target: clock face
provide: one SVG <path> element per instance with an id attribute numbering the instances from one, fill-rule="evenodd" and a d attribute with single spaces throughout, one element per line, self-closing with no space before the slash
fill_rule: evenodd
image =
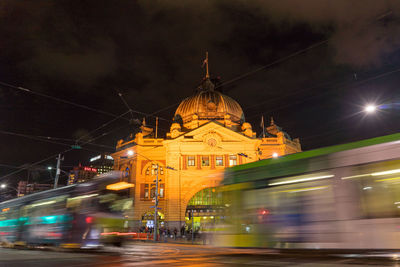
<path id="1" fill-rule="evenodd" d="M 209 138 L 207 142 L 209 146 L 214 147 L 217 145 L 217 141 L 213 138 Z"/>

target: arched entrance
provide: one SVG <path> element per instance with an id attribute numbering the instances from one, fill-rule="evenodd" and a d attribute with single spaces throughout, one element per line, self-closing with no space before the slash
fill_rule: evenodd
<path id="1" fill-rule="evenodd" d="M 209 187 L 211 188 L 206 188 L 196 193 L 189 201 L 186 210 L 185 217 L 186 227 L 189 231 L 193 227 L 196 232 L 200 230 L 205 231 L 216 223 L 218 223 L 221 219 L 223 209 L 222 196 L 220 191 L 219 193 L 215 187 Z"/>
<path id="2" fill-rule="evenodd" d="M 142 215 L 141 226 L 145 228 L 152 229 L 154 228 L 154 211 L 151 211 L 147 212 Z M 157 221 L 158 221 L 160 227 L 162 227 L 164 224 L 164 218 L 165 218 L 164 214 L 159 211 L 158 212 L 158 217 Z"/>

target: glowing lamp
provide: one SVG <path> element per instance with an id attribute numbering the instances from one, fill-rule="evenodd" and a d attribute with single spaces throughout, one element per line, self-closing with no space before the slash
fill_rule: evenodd
<path id="1" fill-rule="evenodd" d="M 134 154 L 133 150 L 128 150 L 127 153 L 128 156 L 133 156 Z"/>
<path id="2" fill-rule="evenodd" d="M 116 191 L 130 188 L 134 187 L 134 184 L 129 183 L 125 182 L 117 182 L 119 183 L 110 184 L 106 186 L 106 189 L 111 190 L 112 190 Z"/>
<path id="3" fill-rule="evenodd" d="M 364 110 L 365 110 L 366 113 L 372 113 L 376 111 L 377 107 L 374 105 L 370 104 L 366 106 Z"/>
<path id="4" fill-rule="evenodd" d="M 273 158 L 277 158 L 279 156 L 277 152 L 274 152 L 272 155 Z"/>
<path id="5" fill-rule="evenodd" d="M 85 221 L 86 221 L 87 224 L 91 224 L 93 221 L 93 217 L 86 217 Z"/>

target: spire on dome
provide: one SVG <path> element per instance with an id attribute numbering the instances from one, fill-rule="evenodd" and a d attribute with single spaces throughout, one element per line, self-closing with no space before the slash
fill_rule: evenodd
<path id="1" fill-rule="evenodd" d="M 271 119 L 270 124 L 271 126 L 275 125 L 273 117 L 271 115 Z"/>
<path id="2" fill-rule="evenodd" d="M 206 57 L 204 61 L 203 62 L 203 66 L 202 64 L 203 68 L 205 64 L 206 66 L 206 74 L 205 79 L 209 79 L 210 78 L 209 71 L 209 67 L 208 54 L 208 50 L 206 53 Z"/>

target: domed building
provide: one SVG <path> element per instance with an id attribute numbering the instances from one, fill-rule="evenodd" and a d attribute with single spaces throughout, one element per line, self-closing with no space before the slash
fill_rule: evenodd
<path id="1" fill-rule="evenodd" d="M 159 183 L 159 207 L 158 216 L 161 226 L 178 229 L 186 225 L 190 228 L 192 219 L 195 227 L 219 220 L 219 209 L 223 208 L 215 188 L 222 179 L 224 169 L 231 166 L 302 151 L 298 139 L 293 139 L 271 120 L 270 126 L 264 128 L 261 137 L 257 136 L 250 123 L 246 122 L 243 111 L 238 102 L 218 91 L 208 75 L 208 64 L 205 78 L 194 95 L 188 97 L 181 102 L 174 115 L 170 129 L 165 138 L 160 138 L 155 134 L 157 130 L 147 126 L 144 120 L 140 132 L 132 134 L 130 140 L 121 140 L 117 143 L 116 152 L 112 155 L 114 159 L 114 169 L 123 171 L 126 175 L 129 182 L 136 185 L 131 191 L 134 201 L 132 217 L 133 221 L 132 228 L 147 227 L 152 228 L 154 215 L 155 178 L 158 171 Z"/>

